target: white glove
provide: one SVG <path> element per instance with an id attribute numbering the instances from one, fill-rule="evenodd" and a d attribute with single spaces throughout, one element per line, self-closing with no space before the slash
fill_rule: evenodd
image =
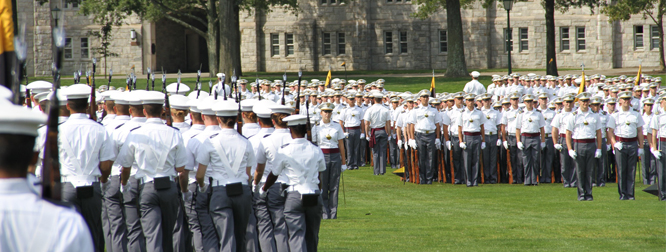
<path id="1" fill-rule="evenodd" d="M 398 140 L 397 143 L 398 147 L 401 149 L 402 149 L 403 141 L 402 140 Z"/>
<path id="2" fill-rule="evenodd" d="M 409 142 L 409 146 L 414 149 L 417 149 L 417 144 L 415 140 L 414 139 L 410 139 Z"/>
<path id="3" fill-rule="evenodd" d="M 209 186 L 208 185 L 204 183 L 204 186 L 202 187 L 200 186 L 198 187 L 200 192 L 205 193 L 207 192 Z"/>
<path id="4" fill-rule="evenodd" d="M 261 188 L 260 186 L 258 190 L 259 192 L 259 198 L 264 199 L 268 198 L 267 197 L 267 191 L 265 191 L 263 190 L 263 186 L 261 186 Z"/>
<path id="5" fill-rule="evenodd" d="M 503 141 L 503 147 L 504 145 L 505 149 L 509 149 L 508 146 L 508 142 L 507 141 Z"/>
<path id="6" fill-rule="evenodd" d="M 577 155 L 575 151 L 576 150 L 569 150 L 568 153 L 569 151 L 569 156 L 574 159 L 578 156 Z"/>
<path id="7" fill-rule="evenodd" d="M 541 142 L 541 147 L 543 150 L 546 146 L 546 143 L 545 142 Z"/>
<path id="8" fill-rule="evenodd" d="M 502 145 L 502 140 L 500 139 L 498 139 L 496 145 L 497 147 L 498 145 L 498 147 Z"/>
<path id="9" fill-rule="evenodd" d="M 601 149 L 596 149 L 595 154 L 595 158 L 601 158 L 602 154 Z"/>
<path id="10" fill-rule="evenodd" d="M 349 133 L 347 132 L 344 133 L 346 139 L 347 138 L 349 137 Z"/>
<path id="11" fill-rule="evenodd" d="M 438 150 L 441 150 L 441 141 L 438 137 L 435 141 L 435 145 Z"/>
<path id="12" fill-rule="evenodd" d="M 644 149 L 643 148 L 639 148 L 638 150 L 638 154 L 639 156 L 644 155 Z"/>
<path id="13" fill-rule="evenodd" d="M 108 179 L 106 183 L 100 183 L 101 185 L 101 191 L 104 192 L 107 190 L 110 184 L 110 182 Z"/>
<path id="14" fill-rule="evenodd" d="M 360 134 L 360 139 L 361 139 L 365 138 L 365 134 L 363 133 Z"/>
<path id="15" fill-rule="evenodd" d="M 561 151 L 563 147 L 561 144 L 554 144 L 554 148 L 558 150 L 559 151 Z"/>
<path id="16" fill-rule="evenodd" d="M 388 135 L 387 139 L 389 142 L 392 138 L 392 136 L 390 135 Z"/>
<path id="17" fill-rule="evenodd" d="M 607 151 L 611 151 L 612 147 L 609 143 L 606 147 L 607 147 Z"/>
<path id="18" fill-rule="evenodd" d="M 616 142 L 614 146 L 616 149 L 621 150 L 622 150 L 622 142 Z"/>
<path id="19" fill-rule="evenodd" d="M 651 153 L 653 154 L 656 159 L 660 159 L 661 155 L 661 152 L 660 151 L 655 149 L 651 149 Z"/>
<path id="20" fill-rule="evenodd" d="M 131 185 L 128 181 L 126 185 L 122 185 L 121 183 L 121 191 L 124 193 L 129 192 L 131 189 Z"/>
<path id="21" fill-rule="evenodd" d="M 345 164 L 341 165 L 341 170 L 343 173 L 346 169 L 347 171 L 347 166 L 348 165 Z"/>
<path id="22" fill-rule="evenodd" d="M 518 142 L 517 144 L 517 148 L 520 150 L 523 150 L 524 148 L 524 144 L 523 146 L 522 142 Z"/>
<path id="23" fill-rule="evenodd" d="M 481 148 L 482 150 L 486 148 L 486 143 L 484 142 L 481 143 Z"/>
<path id="24" fill-rule="evenodd" d="M 452 148 L 452 146 L 451 141 L 446 141 L 446 143 L 445 143 L 448 150 L 451 150 Z"/>
<path id="25" fill-rule="evenodd" d="M 404 143 L 404 148 L 407 149 L 409 149 L 409 146 L 407 142 Z"/>
<path id="26" fill-rule="evenodd" d="M 191 202 L 192 200 L 192 196 L 193 196 L 192 192 L 189 191 L 187 192 L 182 193 L 182 196 L 183 202 Z"/>
<path id="27" fill-rule="evenodd" d="M 366 139 L 369 143 L 370 140 L 370 137 L 366 137 Z"/>
<path id="28" fill-rule="evenodd" d="M 460 142 L 459 145 L 460 148 L 465 149 L 466 149 L 467 146 L 466 145 L 464 142 Z"/>

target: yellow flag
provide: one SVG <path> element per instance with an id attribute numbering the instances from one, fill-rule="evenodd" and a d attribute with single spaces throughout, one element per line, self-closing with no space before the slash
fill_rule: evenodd
<path id="1" fill-rule="evenodd" d="M 585 75 L 583 70 L 581 78 L 581 83 L 579 87 L 578 94 L 583 93 L 581 92 L 585 92 Z"/>
<path id="2" fill-rule="evenodd" d="M 433 69 L 433 74 L 431 82 L 430 93 L 431 93 L 431 97 L 436 97 L 435 92 L 435 78 L 434 71 Z"/>
<path id="3" fill-rule="evenodd" d="M 331 70 L 329 69 L 326 79 L 325 86 L 328 87 L 329 87 L 331 80 Z"/>
<path id="4" fill-rule="evenodd" d="M 637 86 L 641 84 L 639 83 L 641 78 L 642 66 L 643 65 L 639 65 L 639 68 L 636 79 L 634 84 Z"/>

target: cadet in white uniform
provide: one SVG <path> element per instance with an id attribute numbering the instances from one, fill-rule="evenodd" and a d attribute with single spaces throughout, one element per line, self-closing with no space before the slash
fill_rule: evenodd
<path id="1" fill-rule="evenodd" d="M 186 122 L 185 118 L 188 113 L 189 109 L 188 103 L 189 99 L 186 96 L 177 94 L 179 95 L 173 95 L 169 96 L 169 100 L 171 109 L 171 113 L 173 121 L 172 126 L 175 128 L 179 129 L 181 134 L 185 132 L 190 129 L 190 124 Z"/>
<path id="2" fill-rule="evenodd" d="M 598 115 L 589 109 L 591 93 L 583 92 L 577 96 L 580 104 L 579 109 L 568 115 L 564 120 L 564 127 L 566 131 L 566 139 L 568 150 L 568 154 L 574 159 L 576 167 L 576 174 L 578 178 L 578 201 L 584 200 L 589 201 L 593 200 L 592 191 L 593 172 L 597 164 L 596 158 L 602 157 L 601 148 L 601 133 L 602 125 Z"/>
<path id="3" fill-rule="evenodd" d="M 72 209 L 55 205 L 45 200 L 31 190 L 31 186 L 26 179 L 27 171 L 35 151 L 34 146 L 38 125 L 46 123 L 46 116 L 40 112 L 27 110 L 20 106 L 15 106 L 5 99 L 0 99 L 0 150 L 0 171 L 5 175 L 0 178 L 0 219 L 5 221 L 0 222 L 0 229 L 4 233 L 0 237 L 0 251 L 49 251 L 54 252 L 77 251 L 94 251 L 91 235 L 84 219 Z"/>
<path id="4" fill-rule="evenodd" d="M 146 241 L 146 251 L 182 251 L 186 246 L 181 239 L 183 227 L 183 211 L 181 207 L 180 197 L 176 187 L 176 176 L 179 176 L 180 186 L 185 201 L 191 200 L 191 193 L 187 188 L 188 171 L 184 169 L 187 162 L 187 151 L 183 144 L 182 137 L 178 130 L 163 123 L 160 117 L 163 110 L 164 96 L 161 92 L 153 91 L 147 91 L 143 96 L 142 103 L 147 119 L 144 124 L 131 130 L 116 160 L 123 168 L 121 176 L 121 188 L 124 193 L 130 190 L 132 185 L 128 183 L 132 166 L 135 161 L 139 168 L 135 176 L 139 183 L 139 194 L 138 198 L 141 214 L 141 225 Z"/>
<path id="5" fill-rule="evenodd" d="M 90 87 L 84 84 L 74 84 L 62 92 L 68 99 L 68 108 L 71 114 L 68 120 L 59 127 L 59 145 L 62 180 L 62 197 L 64 201 L 74 204 L 81 213 L 91 229 L 96 251 L 104 251 L 104 237 L 101 220 L 101 206 L 102 189 L 98 181 L 104 183 L 104 190 L 109 186 L 108 179 L 114 154 L 111 140 L 103 125 L 89 119 L 86 113 L 88 106 L 88 100 L 90 93 Z"/>
<path id="6" fill-rule="evenodd" d="M 540 105 L 538 109 L 544 117 L 545 122 L 544 131 L 546 147 L 541 150 L 541 167 L 539 175 L 539 183 L 553 183 L 552 175 L 553 167 L 555 163 L 556 152 L 552 138 L 552 128 L 551 123 L 556 114 L 555 109 L 555 103 L 548 103 L 548 93 L 540 93 L 539 96 Z"/>
<path id="7" fill-rule="evenodd" d="M 388 109 L 382 105 L 383 93 L 377 92 L 373 94 L 375 102 L 365 113 L 363 119 L 365 122 L 365 131 L 368 132 L 367 139 L 373 152 L 374 175 L 384 175 L 386 171 L 388 136 L 391 135 L 390 124 L 390 114 Z"/>
<path id="8" fill-rule="evenodd" d="M 435 170 L 437 162 L 437 146 L 441 146 L 440 133 L 440 126 L 441 116 L 439 112 L 428 104 L 430 93 L 428 90 L 420 90 L 419 95 L 421 105 L 411 110 L 411 114 L 407 119 L 407 123 L 415 143 L 418 154 L 420 184 L 431 184 L 435 178 Z"/>
<path id="9" fill-rule="evenodd" d="M 291 251 L 317 251 L 319 230 L 322 216 L 322 199 L 318 188 L 320 172 L 327 170 L 322 150 L 305 139 L 306 127 L 306 117 L 302 115 L 293 115 L 283 119 L 288 124 L 293 139 L 282 146 L 276 154 L 275 166 L 263 187 L 258 187 L 257 191 L 262 197 L 266 198 L 266 190 L 271 187 L 280 174 L 284 174 L 288 179 L 289 186 L 286 190 L 287 196 L 284 212 L 289 232 L 289 247 Z"/>
<path id="10" fill-rule="evenodd" d="M 635 200 L 634 192 L 637 157 L 643 154 L 643 140 L 642 128 L 645 124 L 640 113 L 631 108 L 631 92 L 626 91 L 618 94 L 621 102 L 621 106 L 619 110 L 611 115 L 608 126 L 609 130 L 609 137 L 615 149 L 615 158 L 617 165 L 618 188 L 620 200 Z"/>
<path id="11" fill-rule="evenodd" d="M 359 167 L 363 165 L 360 152 L 362 151 L 360 141 L 360 137 L 363 132 L 363 109 L 357 106 L 355 100 L 356 98 L 354 94 L 348 96 L 349 103 L 349 107 L 345 109 L 342 118 L 343 126 L 346 131 L 347 137 L 346 141 L 347 143 L 346 150 L 347 164 L 350 170 L 358 169 Z"/>
<path id="12" fill-rule="evenodd" d="M 475 94 L 468 94 L 465 96 L 466 106 L 458 120 L 458 135 L 463 136 L 463 141 L 460 141 L 459 145 L 462 150 L 463 148 L 464 172 L 467 187 L 478 186 L 477 177 L 479 173 L 480 162 L 479 158 L 481 151 L 486 147 L 484 131 L 484 125 L 487 119 L 483 113 L 474 107 Z"/>
<path id="13" fill-rule="evenodd" d="M 565 104 L 563 109 L 554 117 L 551 124 L 552 128 L 552 137 L 554 142 L 554 146 L 560 153 L 560 159 L 562 183 L 565 188 L 577 186 L 577 179 L 574 160 L 567 154 L 568 146 L 566 140 L 565 118 L 573 112 L 574 95 L 566 95 L 563 99 Z"/>
<path id="14" fill-rule="evenodd" d="M 458 120 L 462 113 L 464 109 L 463 98 L 464 96 L 462 92 L 457 92 L 459 93 L 454 94 L 454 106 L 449 110 L 448 114 L 451 120 L 451 124 L 449 128 L 450 134 L 451 144 L 447 143 L 447 147 L 452 153 L 454 184 L 463 184 L 465 180 L 465 177 L 463 169 L 463 164 L 462 160 L 463 154 L 459 144 L 461 141 L 462 136 L 458 136 Z"/>
<path id="15" fill-rule="evenodd" d="M 520 97 L 520 93 L 513 93 L 509 96 L 511 107 L 507 111 L 503 111 L 503 116 L 501 122 L 504 126 L 503 139 L 504 148 L 509 150 L 511 167 L 509 168 L 513 177 L 513 183 L 518 184 L 523 183 L 522 151 L 517 147 L 518 138 L 515 134 L 518 115 L 523 110 L 518 105 Z"/>
<path id="16" fill-rule="evenodd" d="M 463 90 L 464 92 L 469 94 L 469 93 L 477 95 L 481 95 L 487 92 L 484 86 L 478 80 L 480 73 L 476 71 L 473 71 L 470 75 L 473 77 L 472 81 L 468 82 L 465 86 Z"/>
<path id="17" fill-rule="evenodd" d="M 483 162 L 484 182 L 487 184 L 494 184 L 498 183 L 497 170 L 497 160 L 499 148 L 501 145 L 502 140 L 498 136 L 499 125 L 501 124 L 501 116 L 500 112 L 491 107 L 492 101 L 492 96 L 489 94 L 485 94 L 482 99 L 484 106 L 481 110 L 487 119 L 484 128 L 485 139 L 488 144 L 486 148 L 483 151 Z"/>
<path id="18" fill-rule="evenodd" d="M 533 104 L 534 100 L 534 96 L 530 94 L 523 95 L 523 100 L 526 106 L 525 110 L 520 110 L 520 111 L 516 120 L 516 136 L 520 136 L 517 146 L 522 152 L 522 161 L 524 172 L 524 185 L 538 185 L 538 178 L 540 161 L 539 156 L 540 150 L 545 147 L 545 136 L 544 132 L 545 120 L 540 112 L 535 109 Z M 518 173 L 516 177 L 522 177 L 523 172 L 520 168 L 518 171 L 514 171 L 514 174 Z"/>
<path id="19" fill-rule="evenodd" d="M 252 111 L 254 104 L 259 100 L 251 99 L 248 99 L 241 101 L 241 109 L 243 122 L 242 129 L 242 135 L 249 139 L 256 134 L 260 130 L 260 126 L 257 122 L 257 115 Z"/>
<path id="20" fill-rule="evenodd" d="M 326 163 L 326 170 L 322 173 L 321 180 L 322 184 L 321 188 L 321 192 L 323 203 L 323 219 L 337 219 L 338 192 L 341 172 L 347 169 L 343 139 L 345 139 L 345 135 L 340 125 L 334 121 L 331 121 L 332 113 L 335 109 L 335 105 L 331 103 L 323 103 L 320 107 L 322 119 L 312 130 L 312 140 L 322 149 Z"/>
<path id="21" fill-rule="evenodd" d="M 666 155 L 663 154 L 666 150 L 666 113 L 657 111 L 654 116 L 650 124 L 652 135 L 651 144 L 651 152 L 657 161 L 657 171 L 658 199 L 662 201 L 666 200 Z M 661 102 L 666 99 L 666 96 L 662 95 L 658 99 L 662 105 L 661 108 L 666 110 L 666 102 Z"/>
<path id="22" fill-rule="evenodd" d="M 602 154 L 601 158 L 597 158 L 597 165 L 594 172 L 593 177 L 593 186 L 605 187 L 606 178 L 606 167 L 609 166 L 609 162 L 608 158 L 609 156 L 610 146 L 606 139 L 608 119 L 610 115 L 605 111 L 601 110 L 600 106 L 603 102 L 601 97 L 597 96 L 592 96 L 590 104 L 590 108 L 593 112 L 597 113 L 601 122 L 601 146 Z"/>

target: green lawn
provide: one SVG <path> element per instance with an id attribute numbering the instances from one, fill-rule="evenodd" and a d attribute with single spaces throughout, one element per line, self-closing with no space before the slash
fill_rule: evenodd
<path id="1" fill-rule="evenodd" d="M 437 184 L 428 186 L 409 184 L 403 185 L 395 175 L 373 176 L 371 167 L 363 167 L 359 170 L 345 171 L 344 176 L 346 195 L 346 205 L 341 192 L 339 198 L 338 220 L 322 220 L 319 247 L 321 251 L 443 251 L 447 250 L 468 251 L 526 251 L 545 250 L 568 251 L 666 251 L 666 203 L 658 201 L 656 197 L 641 191 L 647 186 L 637 185 L 635 201 L 620 201 L 616 184 L 609 184 L 604 188 L 593 188 L 594 202 L 578 202 L 575 188 L 563 188 L 561 184 L 544 184 L 534 187 L 526 187 L 522 185 L 483 185 L 469 189 L 465 185 Z"/>

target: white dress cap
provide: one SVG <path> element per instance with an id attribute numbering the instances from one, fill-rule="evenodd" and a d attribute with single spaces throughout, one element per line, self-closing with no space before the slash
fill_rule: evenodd
<path id="1" fill-rule="evenodd" d="M 21 135 L 36 136 L 38 135 L 37 130 L 41 124 L 45 124 L 47 120 L 47 116 L 43 113 L 25 109 L 24 107 L 15 105 L 8 101 L 0 99 L 0 134 L 16 134 Z"/>
<path id="2" fill-rule="evenodd" d="M 63 90 L 64 95 L 66 96 L 68 100 L 77 99 L 87 99 L 90 97 L 91 91 L 91 87 L 85 84 L 76 84 L 69 86 L 67 89 Z"/>
<path id="3" fill-rule="evenodd" d="M 48 92 L 53 88 L 53 84 L 49 82 L 40 80 L 39 81 L 35 81 L 30 83 L 26 86 L 26 89 L 30 89 L 33 94 L 44 92 Z"/>
<path id="4" fill-rule="evenodd" d="M 272 112 L 271 107 L 275 105 L 275 103 L 269 100 L 260 100 L 262 101 L 257 101 L 253 107 L 252 111 L 260 118 L 271 118 L 271 116 Z"/>
<path id="5" fill-rule="evenodd" d="M 253 110 L 253 108 L 258 101 L 259 100 L 250 99 L 245 100 L 241 101 L 241 111 L 244 112 L 252 112 Z"/>
<path id="6" fill-rule="evenodd" d="M 285 105 L 278 104 L 274 104 L 270 109 L 272 110 L 272 113 L 278 113 L 287 114 L 291 114 L 295 109 Z"/>
<path id="7" fill-rule="evenodd" d="M 215 115 L 222 117 L 230 117 L 237 116 L 238 114 L 238 103 L 237 103 L 232 100 L 219 100 L 212 105 L 212 109 L 215 113 Z"/>
<path id="8" fill-rule="evenodd" d="M 154 91 L 143 91 L 146 92 L 141 94 L 141 103 L 145 105 L 146 104 L 156 104 L 163 105 L 165 101 L 165 96 L 162 92 Z"/>
<path id="9" fill-rule="evenodd" d="M 189 110 L 189 106 L 188 104 L 189 98 L 183 95 L 170 95 L 169 98 L 170 105 L 172 109 Z"/>
<path id="10" fill-rule="evenodd" d="M 291 115 L 283 119 L 283 122 L 287 122 L 287 126 L 293 126 L 302 125 L 306 125 L 307 121 L 307 117 L 304 115 L 299 115 L 301 114 L 297 115 Z"/>
<path id="11" fill-rule="evenodd" d="M 172 83 L 168 85 L 167 85 L 166 89 L 167 93 L 172 94 L 181 94 L 183 95 L 190 91 L 190 87 L 182 83 Z"/>

